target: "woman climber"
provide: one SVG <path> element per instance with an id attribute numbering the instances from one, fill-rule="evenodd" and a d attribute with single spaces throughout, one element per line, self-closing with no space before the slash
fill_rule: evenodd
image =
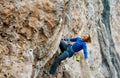
<path id="1" fill-rule="evenodd" d="M 88 63 L 88 55 L 86 42 L 90 41 L 90 35 L 88 34 L 84 34 L 80 39 L 79 37 L 73 38 L 66 38 L 61 40 L 60 43 L 60 48 L 63 53 L 56 59 L 51 68 L 49 72 L 51 74 L 55 74 L 56 70 L 59 65 L 59 63 L 63 60 L 64 60 L 69 57 L 72 57 L 74 53 L 78 52 L 83 49 L 84 54 L 84 58 L 85 58 L 87 65 Z M 63 41 L 68 41 L 69 40 L 70 42 L 74 42 L 74 44 L 73 45 L 67 44 Z"/>

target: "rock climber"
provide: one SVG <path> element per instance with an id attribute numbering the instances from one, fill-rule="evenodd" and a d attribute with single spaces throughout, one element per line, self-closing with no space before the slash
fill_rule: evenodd
<path id="1" fill-rule="evenodd" d="M 53 74 L 51 75 L 55 74 L 57 68 L 62 60 L 66 60 L 64 59 L 72 57 L 74 53 L 78 52 L 83 49 L 84 54 L 84 58 L 85 58 L 87 65 L 88 63 L 88 55 L 86 42 L 90 41 L 90 35 L 89 34 L 85 34 L 80 38 L 81 37 L 71 38 L 66 38 L 61 40 L 60 43 L 60 48 L 62 52 L 62 53 L 54 62 L 49 72 L 49 74 Z M 74 42 L 72 45 L 64 43 L 66 42 L 64 41 L 67 41 L 70 40 L 70 42 Z"/>

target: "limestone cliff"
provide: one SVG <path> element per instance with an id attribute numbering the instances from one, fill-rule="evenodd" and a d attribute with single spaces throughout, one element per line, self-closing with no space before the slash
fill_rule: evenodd
<path id="1" fill-rule="evenodd" d="M 0 78 L 120 78 L 120 54 L 119 50 L 120 44 L 120 8 L 120 0 L 0 0 Z M 52 76 L 48 76 L 43 73 L 44 70 L 49 70 L 55 58 L 60 54 L 59 45 L 60 40 L 65 37 L 75 37 L 80 36 L 84 33 L 89 33 L 91 37 L 91 43 L 88 43 L 89 61 L 89 65 L 86 65 L 83 55 L 82 51 L 78 54 L 81 56 L 79 62 L 75 60 L 75 54 L 74 56 L 63 61 L 58 68 L 56 74 Z M 69 21 L 66 15 L 67 13 L 70 17 Z"/>

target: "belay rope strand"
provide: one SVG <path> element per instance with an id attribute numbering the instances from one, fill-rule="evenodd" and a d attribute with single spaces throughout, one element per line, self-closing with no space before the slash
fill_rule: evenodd
<path id="1" fill-rule="evenodd" d="M 18 11 L 18 4 L 17 0 L 13 0 L 14 3 L 16 8 L 17 8 Z"/>
<path id="2" fill-rule="evenodd" d="M 71 26 L 70 26 L 71 24 L 70 23 L 71 21 L 70 21 L 72 19 L 70 18 L 71 0 L 69 0 L 69 5 L 68 6 L 70 7 L 68 9 L 69 9 L 68 13 L 69 12 L 69 14 L 65 13 L 65 15 L 67 18 L 68 19 L 68 39 L 67 42 L 68 44 L 70 44 L 70 38 L 69 38 L 70 37 L 70 30 L 71 30 Z M 65 28 L 64 28 L 65 29 Z M 64 31 L 63 32 L 64 32 Z M 64 33 L 63 33 L 64 34 Z"/>
<path id="3" fill-rule="evenodd" d="M 70 37 L 70 29 L 71 31 L 70 26 L 70 17 L 66 12 L 65 14 L 68 20 L 68 37 Z M 70 38 L 68 38 L 67 43 L 70 44 Z"/>

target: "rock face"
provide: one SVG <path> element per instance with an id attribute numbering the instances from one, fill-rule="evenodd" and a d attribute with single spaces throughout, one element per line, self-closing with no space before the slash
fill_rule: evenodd
<path id="1" fill-rule="evenodd" d="M 120 78 L 120 54 L 119 50 L 120 44 L 120 16 L 120 0 L 28 0 L 0 0 L 0 78 Z M 44 70 L 49 70 L 54 60 L 60 54 L 59 45 L 60 40 L 65 37 L 75 37 L 80 36 L 85 33 L 89 33 L 91 37 L 92 42 L 87 44 L 88 45 L 89 59 L 89 65 L 86 65 L 83 54 L 81 50 L 79 54 L 81 57 L 79 63 L 75 58 L 75 54 L 74 56 L 63 61 L 58 68 L 55 75 L 51 76 L 48 76 L 43 73 Z M 70 19 L 66 15 L 70 15 Z"/>

